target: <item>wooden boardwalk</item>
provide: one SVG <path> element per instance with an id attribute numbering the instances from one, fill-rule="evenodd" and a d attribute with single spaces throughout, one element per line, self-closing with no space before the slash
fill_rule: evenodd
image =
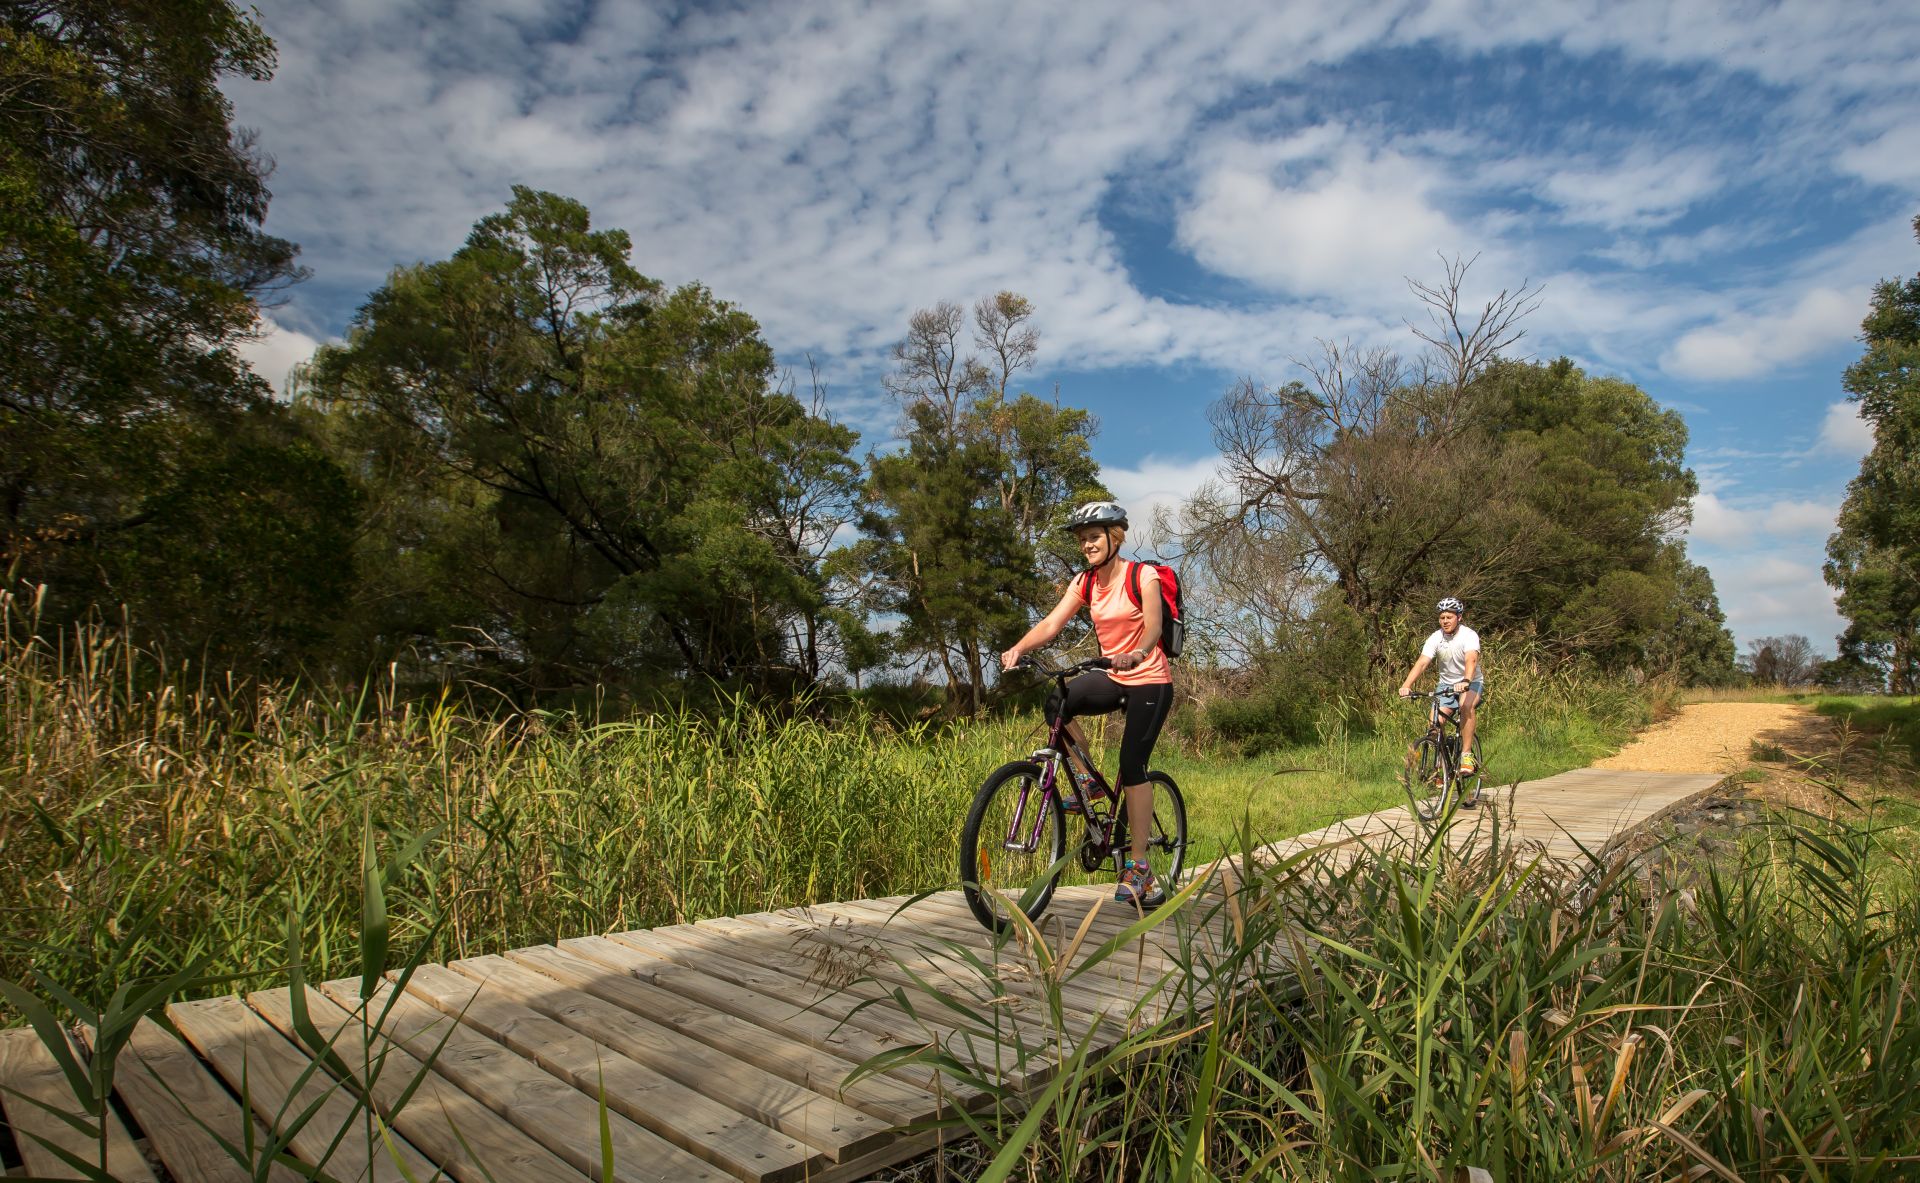
<path id="1" fill-rule="evenodd" d="M 854 1180 L 928 1149 L 935 1135 L 900 1128 L 988 1098 L 955 1078 L 912 1065 L 846 1082 L 853 1066 L 876 1055 L 934 1043 L 1019 1092 L 1040 1087 L 1063 1056 L 1088 1040 L 1107 1046 L 1166 1004 L 1177 934 L 1157 930 L 1063 987 L 1054 1017 L 1031 952 L 987 939 L 956 892 L 938 893 L 903 910 L 903 899 L 854 901 L 593 937 L 420 968 L 396 999 L 385 982 L 365 1008 L 357 978 L 306 989 L 305 1011 L 338 1055 L 323 1065 L 295 1037 L 295 998 L 285 989 L 172 1005 L 168 1013 L 186 1043 L 146 1021 L 117 1064 L 117 1098 L 140 1137 L 109 1110 L 111 1173 L 120 1180 L 159 1180 L 149 1157 L 177 1180 L 246 1180 L 214 1134 L 238 1147 L 298 1124 L 286 1156 L 342 1180 L 442 1179 L 530 1183 L 601 1178 L 603 1120 L 619 1180 Z M 1715 788 L 1721 777 L 1582 770 L 1493 792 L 1486 812 L 1517 840 L 1568 860 Z M 35 1139 L 35 1134 L 90 1160 L 94 1150 L 50 1110 L 79 1111 L 74 1092 L 32 1031 L 0 1031 L 0 1100 L 30 1175 L 84 1178 Z M 1111 887 L 1062 888 L 1046 920 L 1049 947 L 1080 957 L 1123 930 L 1133 911 L 1110 904 Z M 1357 817 L 1267 848 L 1273 858 L 1336 842 L 1343 857 L 1410 836 L 1410 816 L 1400 808 Z M 392 1129 L 371 1128 L 335 1075 L 373 1081 L 365 1091 Z M 1186 940 L 1223 945 L 1232 938 L 1216 907 L 1209 921 L 1181 920 Z M 926 987 L 974 1001 L 963 1014 L 936 1001 Z M 1472 826 L 1452 830 L 1452 841 L 1474 841 Z M 305 1173 L 276 1167 L 276 1181 Z M 416 1091 L 405 1089 L 430 1059 Z M 1174 983 L 1203 994 L 1205 982 Z"/>

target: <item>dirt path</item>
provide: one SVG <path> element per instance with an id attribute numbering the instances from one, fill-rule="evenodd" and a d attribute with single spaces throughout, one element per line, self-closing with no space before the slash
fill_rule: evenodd
<path id="1" fill-rule="evenodd" d="M 1673 717 L 1642 732 L 1616 755 L 1596 762 L 1595 767 L 1632 771 L 1736 773 L 1755 758 L 1756 746 L 1777 748 L 1789 756 L 1814 754 L 1832 746 L 1833 723 L 1798 704 L 1723 702 L 1686 705 Z"/>

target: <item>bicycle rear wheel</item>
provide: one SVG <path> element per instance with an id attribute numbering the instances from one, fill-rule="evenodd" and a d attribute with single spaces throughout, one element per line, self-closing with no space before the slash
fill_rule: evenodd
<path id="1" fill-rule="evenodd" d="M 1438 740 L 1426 735 L 1408 753 L 1401 777 L 1412 817 L 1425 829 L 1431 830 L 1445 811 L 1449 784 L 1448 767 Z"/>
<path id="2" fill-rule="evenodd" d="M 1176 890 L 1184 867 L 1185 851 L 1188 840 L 1188 824 L 1183 795 L 1171 777 L 1160 771 L 1148 771 L 1147 782 L 1153 790 L 1153 825 L 1147 841 L 1147 861 L 1160 891 L 1169 894 Z M 1114 849 L 1130 857 L 1130 839 L 1127 832 L 1125 803 L 1123 799 L 1118 805 L 1119 814 L 1115 829 Z"/>
<path id="3" fill-rule="evenodd" d="M 1011 913 L 1023 905 L 1028 918 L 1036 920 L 1044 913 L 1057 884 L 1066 847 L 1066 820 L 1057 793 L 1041 794 L 1042 767 L 1034 762 L 1009 763 L 992 772 L 977 792 L 960 834 L 960 877 L 969 907 L 983 926 L 995 931 L 1012 926 Z"/>

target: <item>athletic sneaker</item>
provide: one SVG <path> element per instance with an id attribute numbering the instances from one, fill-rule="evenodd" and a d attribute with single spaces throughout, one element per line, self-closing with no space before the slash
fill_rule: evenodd
<path id="1" fill-rule="evenodd" d="M 1156 907 L 1164 901 L 1164 894 L 1158 888 L 1155 877 L 1147 864 L 1143 862 L 1135 862 L 1129 859 L 1120 875 L 1114 898 L 1122 903 L 1137 903 L 1143 908 Z"/>
<path id="2" fill-rule="evenodd" d="M 1475 774 L 1478 770 L 1477 762 L 1470 752 L 1462 758 L 1459 770 L 1460 776 L 1470 776 Z"/>

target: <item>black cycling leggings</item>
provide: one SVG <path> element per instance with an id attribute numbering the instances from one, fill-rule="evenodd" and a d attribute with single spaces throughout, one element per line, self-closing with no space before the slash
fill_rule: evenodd
<path id="1" fill-rule="evenodd" d="M 1093 670 L 1082 674 L 1067 684 L 1064 707 L 1067 719 L 1106 713 L 1125 708 L 1126 717 L 1120 749 L 1119 786 L 1145 783 L 1149 759 L 1161 728 L 1171 708 L 1173 690 L 1170 682 L 1127 686 L 1114 682 L 1105 671 Z M 1046 711 L 1050 723 L 1062 706 L 1058 690 L 1049 696 Z"/>

